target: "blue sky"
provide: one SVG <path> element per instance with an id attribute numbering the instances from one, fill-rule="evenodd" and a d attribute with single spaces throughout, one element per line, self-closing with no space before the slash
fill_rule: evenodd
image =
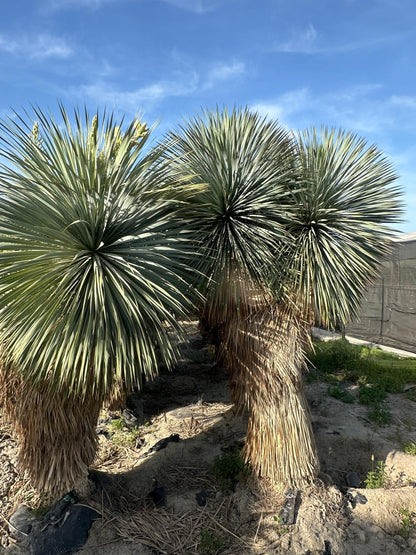
<path id="1" fill-rule="evenodd" d="M 17 0 L 13 2 L 0 0 L 0 117 L 8 116 L 11 107 L 19 111 L 33 104 L 56 111 L 58 99 L 67 107 L 85 104 L 92 110 L 106 106 L 130 117 L 142 112 L 148 124 L 160 120 L 158 133 L 162 133 L 203 107 L 248 105 L 290 127 L 298 129 L 322 124 L 350 129 L 380 146 L 391 158 L 405 190 L 406 220 L 400 227 L 403 232 L 416 231 L 416 0 Z"/>

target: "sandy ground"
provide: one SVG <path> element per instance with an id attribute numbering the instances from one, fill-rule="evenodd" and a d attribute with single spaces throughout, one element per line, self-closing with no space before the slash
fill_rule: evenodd
<path id="1" fill-rule="evenodd" d="M 246 477 L 231 491 L 224 491 L 213 477 L 214 458 L 244 442 L 246 419 L 235 415 L 230 401 L 226 373 L 212 362 L 211 350 L 197 332 L 195 324 L 189 324 L 189 344 L 183 347 L 183 357 L 172 374 L 165 373 L 139 397 L 130 399 L 130 406 L 139 418 L 139 427 L 133 442 L 129 429 L 115 431 L 110 420 L 122 416 L 119 411 L 103 412 L 100 424 L 100 448 L 95 464 L 99 485 L 97 491 L 82 502 L 97 508 L 102 516 L 92 526 L 87 543 L 80 552 L 90 555 L 153 554 L 177 555 L 184 554 L 204 553 L 243 554 L 270 554 L 274 553 L 339 555 L 416 553 L 416 526 L 412 513 L 416 513 L 416 458 L 401 452 L 405 442 L 416 441 L 416 405 L 403 394 L 389 395 L 388 401 L 392 412 L 392 423 L 384 427 L 375 426 L 367 419 L 367 408 L 357 403 L 346 404 L 327 395 L 328 384 L 319 382 L 305 383 L 321 464 L 322 472 L 317 485 L 299 493 L 295 525 L 282 525 L 280 514 L 285 498 L 285 491 L 270 488 L 267 481 Z M 17 447 L 10 430 L 0 419 L 0 461 L 2 476 L 0 487 L 0 534 L 4 553 L 19 553 L 19 545 L 10 540 L 7 533 L 9 516 L 18 502 L 33 503 L 37 498 L 16 468 Z M 364 480 L 372 465 L 387 460 L 388 483 L 384 489 L 364 490 Z M 156 488 L 163 488 L 164 507 L 156 507 L 149 495 Z M 162 450 L 148 452 L 159 440 L 173 437 L 179 441 L 168 441 Z M 357 487 L 346 490 L 352 472 L 358 473 Z M 214 544 L 201 543 L 201 537 L 214 539 Z M 403 524 L 404 514 L 411 515 L 408 527 Z M 199 505 L 196 498 L 202 495 L 207 504 Z"/>

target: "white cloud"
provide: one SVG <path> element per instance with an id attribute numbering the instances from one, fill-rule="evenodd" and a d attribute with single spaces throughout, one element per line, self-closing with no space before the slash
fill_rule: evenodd
<path id="1" fill-rule="evenodd" d="M 244 62 L 235 61 L 230 64 L 224 63 L 219 63 L 213 66 L 213 67 L 208 73 L 205 85 L 206 88 L 210 88 L 220 81 L 225 81 L 242 75 L 246 72 L 246 68 Z"/>
<path id="2" fill-rule="evenodd" d="M 164 2 L 181 9 L 193 12 L 197 14 L 201 14 L 214 10 L 215 5 L 212 1 L 202 0 L 161 0 Z"/>
<path id="3" fill-rule="evenodd" d="M 16 38 L 10 38 L 0 34 L 0 50 L 16 56 L 20 56 L 36 60 L 40 60 L 48 58 L 69 58 L 73 53 L 72 49 L 62 38 L 46 34 L 40 34 L 34 37 L 24 36 Z"/>
<path id="4" fill-rule="evenodd" d="M 197 90 L 199 78 L 195 73 L 184 77 L 177 81 L 161 81 L 130 91 L 124 91 L 103 83 L 103 84 L 86 85 L 70 92 L 79 96 L 85 96 L 101 103 L 111 106 L 116 106 L 120 109 L 135 113 L 139 110 L 150 110 L 156 104 L 170 97 L 174 97 L 187 96 Z"/>
<path id="5" fill-rule="evenodd" d="M 246 72 L 245 64 L 239 61 L 234 61 L 230 63 L 218 62 L 204 72 L 198 72 L 191 69 L 174 72 L 174 78 L 164 80 L 160 80 L 132 90 L 123 90 L 116 86 L 103 80 L 99 83 L 87 84 L 70 91 L 71 95 L 90 98 L 99 103 L 119 108 L 126 111 L 135 113 L 138 109 L 148 111 L 165 100 L 174 97 L 184 97 L 213 88 L 219 84 L 242 75 Z"/>
<path id="6" fill-rule="evenodd" d="M 55 11 L 67 9 L 84 9 L 97 10 L 106 6 L 107 5 L 130 1 L 139 1 L 137 0 L 44 0 L 45 2 L 43 9 L 45 11 Z M 196 14 L 203 14 L 213 10 L 218 3 L 218 0 L 158 0 L 180 9 L 192 12 Z M 157 0 L 152 0 L 150 1 L 154 2 Z"/>
<path id="7" fill-rule="evenodd" d="M 390 133 L 400 130 L 416 133 L 416 127 L 415 118 L 409 118 L 409 109 L 416 110 L 416 97 L 382 96 L 382 85 L 377 84 L 370 84 L 356 85 L 342 91 L 317 94 L 306 88 L 289 91 L 274 98 L 262 99 L 252 103 L 252 107 L 263 115 L 273 118 L 277 118 L 285 124 L 292 128 L 300 128 L 322 124 L 350 129 L 358 133 L 372 136 L 373 140 L 387 139 L 386 130 Z"/>
<path id="8" fill-rule="evenodd" d="M 259 102 L 252 105 L 252 109 L 258 112 L 263 116 L 281 120 L 283 123 L 287 124 L 290 119 L 290 117 L 298 112 L 302 112 L 309 103 L 310 99 L 310 94 L 308 88 L 304 88 L 287 92 L 274 99 L 273 101 Z"/>
<path id="9" fill-rule="evenodd" d="M 8 39 L 2 35 L 0 35 L 0 50 L 13 54 L 17 51 L 18 47 L 18 43 L 16 41 Z"/>
<path id="10" fill-rule="evenodd" d="M 98 9 L 106 5 L 116 2 L 118 0 L 47 0 L 46 4 L 44 7 L 47 11 L 51 10 L 56 11 L 63 9 L 80 8 L 92 9 L 93 10 Z"/>
<path id="11" fill-rule="evenodd" d="M 393 95 L 391 98 L 391 103 L 401 108 L 410 109 L 416 109 L 416 96 L 397 96 Z"/>
<path id="12" fill-rule="evenodd" d="M 304 30 L 300 32 L 293 33 L 290 39 L 279 44 L 275 46 L 274 50 L 279 52 L 294 53 L 302 53 L 309 54 L 317 52 L 316 41 L 318 34 L 315 28 L 312 24 L 308 24 L 310 25 Z"/>
<path id="13" fill-rule="evenodd" d="M 345 42 L 340 44 L 330 43 L 317 31 L 311 22 L 306 29 L 302 30 L 292 31 L 291 35 L 288 39 L 278 43 L 271 47 L 271 51 L 279 53 L 289 53 L 314 55 L 325 54 L 329 55 L 352 52 L 365 49 L 375 48 L 402 40 L 408 34 L 403 32 L 374 37 L 367 37 L 364 39 L 351 42 Z"/>

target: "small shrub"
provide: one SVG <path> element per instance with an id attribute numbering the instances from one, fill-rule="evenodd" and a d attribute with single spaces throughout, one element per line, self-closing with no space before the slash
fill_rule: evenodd
<path id="1" fill-rule="evenodd" d="M 333 397 L 345 403 L 354 403 L 355 399 L 353 395 L 348 391 L 345 389 L 338 383 L 337 385 L 332 386 L 328 388 L 328 394 Z"/>
<path id="2" fill-rule="evenodd" d="M 367 415 L 369 419 L 381 426 L 384 426 L 390 424 L 392 419 L 390 409 L 387 405 L 383 405 L 382 403 L 386 397 L 386 393 L 383 387 L 378 384 L 361 384 L 359 390 L 359 399 L 360 403 L 369 406 L 369 409 Z"/>
<path id="3" fill-rule="evenodd" d="M 407 442 L 404 446 L 404 452 L 410 455 L 416 456 L 416 443 L 411 441 L 412 442 Z"/>
<path id="4" fill-rule="evenodd" d="M 316 369 L 312 368 L 310 369 L 309 369 L 305 376 L 305 379 L 307 383 L 311 383 L 318 380 L 319 378 L 319 374 Z"/>
<path id="5" fill-rule="evenodd" d="M 407 390 L 406 397 L 409 399 L 416 402 L 416 388 L 413 388 L 408 391 Z"/>
<path id="6" fill-rule="evenodd" d="M 378 385 L 368 385 L 364 384 L 359 387 L 359 400 L 361 404 L 368 405 L 374 405 L 382 402 L 386 398 L 386 394 L 385 389 Z"/>
<path id="7" fill-rule="evenodd" d="M 136 447 L 137 443 L 141 436 L 141 431 L 139 427 L 135 426 L 126 434 L 126 443 L 131 447 Z"/>
<path id="8" fill-rule="evenodd" d="M 362 366 L 361 350 L 344 339 L 315 343 L 315 352 L 309 353 L 308 357 L 311 363 L 321 372 L 326 374 L 333 373 L 339 373 L 345 371 L 357 372 Z"/>
<path id="9" fill-rule="evenodd" d="M 365 485 L 367 489 L 372 489 L 383 488 L 387 483 L 388 476 L 385 470 L 385 464 L 383 461 L 379 461 L 375 469 L 369 471 L 365 480 Z M 371 459 L 374 460 L 374 458 Z"/>
<path id="10" fill-rule="evenodd" d="M 243 460 L 239 449 L 236 448 L 226 452 L 222 455 L 214 460 L 214 475 L 218 483 L 223 490 L 234 490 L 236 485 L 240 479 L 247 477 L 251 472 L 251 466 Z"/>
<path id="11" fill-rule="evenodd" d="M 214 531 L 202 529 L 200 533 L 200 539 L 199 550 L 202 554 L 207 555 L 214 555 L 218 553 L 220 549 L 224 546 L 224 541 L 222 537 Z"/>
<path id="12" fill-rule="evenodd" d="M 373 421 L 380 426 L 385 426 L 390 424 L 392 420 L 391 412 L 389 407 L 381 404 L 375 404 L 367 414 L 368 418 Z"/>
<path id="13" fill-rule="evenodd" d="M 392 393 L 398 393 L 402 392 L 405 382 L 400 375 L 395 372 L 394 366 L 389 368 L 384 368 L 383 371 L 369 376 L 368 378 L 370 382 L 376 384 L 387 392 Z"/>
<path id="14" fill-rule="evenodd" d="M 125 422 L 123 418 L 116 418 L 118 419 L 113 419 L 109 424 L 110 427 L 115 431 L 121 431 L 125 426 Z"/>
<path id="15" fill-rule="evenodd" d="M 401 516 L 400 527 L 397 533 L 401 536 L 406 539 L 410 536 L 410 531 L 414 524 L 414 513 L 408 509 L 402 508 L 398 511 Z"/>

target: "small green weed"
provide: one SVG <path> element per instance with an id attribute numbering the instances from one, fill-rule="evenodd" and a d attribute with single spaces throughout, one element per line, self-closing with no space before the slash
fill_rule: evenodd
<path id="1" fill-rule="evenodd" d="M 365 384 L 361 384 L 359 390 L 359 399 L 360 403 L 369 406 L 368 414 L 368 418 L 381 426 L 384 426 L 390 424 L 392 419 L 390 408 L 386 405 L 382 404 L 386 396 L 385 388 L 378 384 L 369 385 Z"/>
<path id="2" fill-rule="evenodd" d="M 121 431 L 125 426 L 125 422 L 123 418 L 118 418 L 116 419 L 112 419 L 110 423 L 109 422 L 109 427 L 113 429 L 115 431 Z"/>
<path id="3" fill-rule="evenodd" d="M 219 457 L 216 457 L 213 470 L 215 478 L 220 486 L 223 490 L 234 490 L 239 480 L 251 474 L 251 466 L 243 460 L 239 449 L 236 448 L 226 452 Z"/>
<path id="4" fill-rule="evenodd" d="M 37 507 L 31 510 L 32 515 L 38 519 L 43 519 L 43 518 L 49 511 L 52 507 L 54 503 L 49 503 L 47 504 L 41 504 Z"/>
<path id="5" fill-rule="evenodd" d="M 328 393 L 330 396 L 342 401 L 342 402 L 347 403 L 354 403 L 355 399 L 353 395 L 339 384 L 336 384 L 336 385 L 328 387 Z"/>
<path id="6" fill-rule="evenodd" d="M 138 439 L 141 437 L 142 431 L 139 427 L 135 427 L 128 431 L 123 429 L 115 429 L 112 434 L 111 439 L 114 444 L 118 446 L 132 448 L 136 448 Z"/>
<path id="7" fill-rule="evenodd" d="M 364 384 L 359 387 L 359 400 L 361 404 L 368 405 L 372 405 L 380 403 L 386 398 L 386 393 L 384 389 L 379 384 L 373 385 L 368 385 Z"/>
<path id="8" fill-rule="evenodd" d="M 416 443 L 412 441 L 411 442 L 407 442 L 404 446 L 404 452 L 410 455 L 416 456 Z"/>
<path id="9" fill-rule="evenodd" d="M 138 439 L 141 437 L 141 432 L 140 428 L 136 426 L 131 429 L 126 435 L 126 440 L 127 444 L 131 447 L 135 447 L 137 444 Z"/>
<path id="10" fill-rule="evenodd" d="M 380 426 L 386 426 L 390 424 L 392 420 L 391 412 L 389 407 L 384 405 L 379 404 L 375 404 L 367 413 L 368 418 Z"/>
<path id="11" fill-rule="evenodd" d="M 409 399 L 416 402 L 416 388 L 413 388 L 408 391 L 407 390 L 406 397 Z"/>
<path id="12" fill-rule="evenodd" d="M 387 483 L 388 477 L 385 468 L 385 464 L 383 461 L 379 461 L 375 469 L 374 468 L 374 454 L 372 457 L 372 470 L 368 472 L 367 476 L 365 480 L 365 485 L 367 489 L 372 489 L 383 488 Z"/>
<path id="13" fill-rule="evenodd" d="M 281 515 L 280 513 L 278 516 L 274 516 L 273 518 L 279 525 L 277 530 L 276 530 L 279 536 L 282 536 L 288 533 L 289 533 L 290 530 L 288 526 L 283 524 L 283 523 Z"/>
<path id="14" fill-rule="evenodd" d="M 47 493 L 42 492 L 37 499 L 29 501 L 28 505 L 31 506 L 30 511 L 34 517 L 39 518 L 37 519 L 42 519 L 46 514 L 52 507 L 56 501 L 56 498 Z"/>
<path id="15" fill-rule="evenodd" d="M 409 536 L 411 528 L 414 526 L 414 518 L 415 516 L 413 512 L 408 509 L 402 508 L 399 511 L 400 516 L 401 514 L 400 527 L 397 533 L 403 537 L 403 538 L 407 539 Z"/>
<path id="16" fill-rule="evenodd" d="M 224 545 L 224 541 L 222 537 L 214 531 L 205 529 L 201 529 L 200 536 L 199 550 L 202 554 L 207 555 L 216 555 L 219 551 Z"/>

